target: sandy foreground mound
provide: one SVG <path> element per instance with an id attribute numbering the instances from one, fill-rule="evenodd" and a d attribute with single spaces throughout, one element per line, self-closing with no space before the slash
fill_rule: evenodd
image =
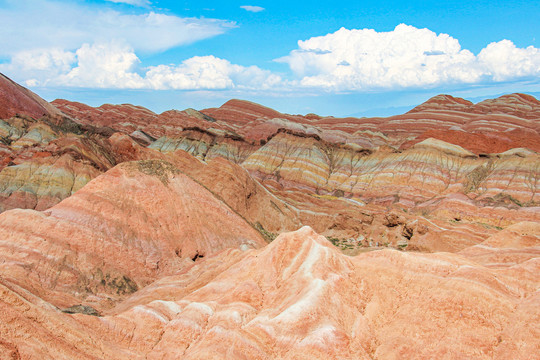
<path id="1" fill-rule="evenodd" d="M 491 239 L 460 254 L 440 253 L 431 254 L 407 253 L 391 250 L 376 251 L 349 257 L 339 252 L 331 243 L 308 227 L 282 235 L 265 247 L 255 250 L 225 250 L 175 274 L 164 277 L 136 292 L 100 317 L 80 314 L 67 314 L 2 277 L 0 304 L 0 347 L 9 358 L 38 359 L 381 359 L 532 359 L 539 353 L 540 303 L 538 273 L 540 269 L 540 229 L 538 225 L 522 223 L 512 231 L 527 231 L 526 241 Z M 505 251 L 505 256 L 497 258 L 498 266 L 474 261 L 478 249 L 482 249 L 482 258 Z"/>

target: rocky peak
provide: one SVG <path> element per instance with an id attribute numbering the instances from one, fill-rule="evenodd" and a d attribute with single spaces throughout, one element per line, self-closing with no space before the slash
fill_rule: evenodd
<path id="1" fill-rule="evenodd" d="M 35 118 L 39 118 L 45 115 L 49 115 L 53 116 L 62 114 L 61 112 L 53 106 L 33 92 L 19 85 L 4 75 L 0 73 L 0 119 L 9 118 L 18 114 L 29 116 Z"/>
<path id="2" fill-rule="evenodd" d="M 484 114 L 495 113 L 507 114 L 529 119 L 540 119 L 540 101 L 530 95 L 518 93 L 504 95 L 494 99 L 487 99 L 474 105 L 473 108 L 475 112 Z"/>
<path id="3" fill-rule="evenodd" d="M 435 96 L 431 98 L 425 102 L 409 111 L 408 113 L 413 113 L 425 111 L 442 110 L 448 110 L 467 111 L 473 103 L 465 99 L 445 94 L 441 94 Z"/>

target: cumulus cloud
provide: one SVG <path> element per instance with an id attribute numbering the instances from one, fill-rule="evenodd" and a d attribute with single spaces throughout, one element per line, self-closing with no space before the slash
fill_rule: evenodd
<path id="1" fill-rule="evenodd" d="M 260 12 L 265 10 L 265 8 L 258 6 L 248 5 L 244 5 L 239 7 L 247 11 L 252 12 L 256 12 L 254 13 Z"/>
<path id="2" fill-rule="evenodd" d="M 8 0 L 7 4 L 0 12 L 0 56 L 12 56 L 20 52 L 38 49 L 60 48 L 66 50 L 75 50 L 85 43 L 105 42 L 111 39 L 123 41 L 135 50 L 149 53 L 163 51 L 177 46 L 184 45 L 221 34 L 235 26 L 234 22 L 224 20 L 200 18 L 187 18 L 150 11 L 142 14 L 123 13 L 102 5 L 86 5 L 78 3 L 52 0 L 28 0 L 22 1 Z M 133 3 L 142 1 L 128 0 Z"/>
<path id="3" fill-rule="evenodd" d="M 485 72 L 491 76 L 494 81 L 504 81 L 527 76 L 540 76 L 540 49 L 530 46 L 526 48 L 517 48 L 510 40 L 502 40 L 502 41 L 490 43 L 486 48 L 482 49 L 478 56 L 478 60 Z"/>
<path id="4" fill-rule="evenodd" d="M 138 58 L 131 48 L 127 45 L 122 45 L 114 42 L 109 44 L 84 44 L 75 54 L 77 61 L 77 65 L 66 73 L 59 76 L 55 79 L 49 80 L 56 84 L 64 86 L 98 88 L 129 88 L 134 89 L 144 87 L 144 82 L 141 76 L 135 72 L 136 68 L 140 62 Z"/>
<path id="5" fill-rule="evenodd" d="M 509 39 L 489 44 L 476 55 L 461 46 L 458 40 L 447 34 L 437 34 L 428 29 L 421 29 L 402 24 L 388 32 L 378 32 L 372 29 L 350 30 L 343 28 L 333 33 L 297 42 L 299 47 L 277 61 L 287 63 L 296 78 L 287 80 L 278 75 L 255 66 L 242 66 L 214 56 L 197 56 L 172 64 L 145 66 L 137 55 L 141 52 L 156 52 L 225 31 L 232 24 L 218 20 L 181 18 L 152 12 L 136 15 L 101 9 L 98 17 L 87 19 L 76 11 L 98 11 L 92 8 L 66 3 L 67 10 L 55 7 L 60 3 L 41 0 L 50 6 L 43 16 L 48 17 L 52 8 L 70 16 L 63 21 L 41 19 L 32 31 L 13 23 L 4 12 L 0 12 L 0 21 L 7 21 L 9 25 L 0 27 L 0 56 L 9 57 L 10 63 L 0 64 L 0 71 L 31 87 L 46 86 L 124 89 L 189 90 L 258 90 L 361 91 L 418 87 L 432 87 L 451 84 L 488 83 L 532 79 L 537 82 L 540 77 L 540 49 L 534 47 L 518 48 Z M 16 34 L 20 32 L 36 35 L 35 39 L 24 39 Z M 82 19 L 81 31 L 77 31 L 74 19 Z M 28 24 L 35 20 L 35 11 L 29 14 Z M 59 28 L 56 23 L 65 23 L 69 32 Z M 58 44 L 52 40 L 57 33 L 62 37 Z M 18 31 L 9 32 L 11 26 Z M 27 0 L 24 4 L 39 0 Z"/>
<path id="6" fill-rule="evenodd" d="M 153 89 L 229 89 L 233 88 L 248 89 L 268 89 L 281 83 L 281 78 L 267 70 L 263 70 L 255 66 L 246 67 L 230 63 L 229 61 L 212 56 L 197 56 L 186 60 L 177 66 L 170 66 L 162 65 L 150 68 L 146 75 L 146 79 Z"/>
<path id="7" fill-rule="evenodd" d="M 65 73 L 69 72 L 76 60 L 75 53 L 56 48 L 49 49 L 39 49 L 20 52 L 13 56 L 10 63 L 4 64 L 0 64 L 0 72 L 11 74 L 15 74 L 24 81 L 27 86 L 34 86 L 43 85 L 46 81 L 46 79 L 55 78 Z"/>
<path id="8" fill-rule="evenodd" d="M 48 86 L 127 89 L 186 90 L 201 90 L 252 89 L 256 90 L 270 89 L 281 84 L 281 77 L 255 66 L 244 67 L 214 56 L 196 56 L 188 59 L 177 65 L 165 65 L 142 67 L 140 60 L 129 45 L 116 41 L 106 43 L 84 44 L 74 52 L 67 52 L 58 50 L 27 53 L 8 65 L 0 65 L 0 71 L 11 70 L 26 74 L 25 85 L 30 86 Z"/>
<path id="9" fill-rule="evenodd" d="M 130 5 L 142 7 L 148 6 L 152 3 L 150 1 L 146 0 L 108 0 L 106 1 L 117 3 L 124 3 Z"/>
<path id="10" fill-rule="evenodd" d="M 297 84 L 304 87 L 313 87 L 331 90 L 365 90 L 381 88 L 394 88 L 425 87 L 457 83 L 475 83 L 483 81 L 501 81 L 522 77 L 540 75 L 540 67 L 539 50 L 531 46 L 525 49 L 516 48 L 512 42 L 507 40 L 490 44 L 476 56 L 470 51 L 461 48 L 458 40 L 446 34 L 437 34 L 428 29 L 420 29 L 400 23 L 392 32 L 377 32 L 373 29 L 351 30 L 343 28 L 333 33 L 298 42 L 298 49 L 294 50 L 287 56 L 276 60 L 288 64 L 293 72 L 299 77 Z"/>
<path id="11" fill-rule="evenodd" d="M 8 0 L 0 14 L 0 56 L 11 58 L 9 63 L 0 64 L 0 70 L 31 87 L 44 86 L 131 89 L 182 89 L 187 90 L 210 89 L 265 89 L 281 81 L 280 77 L 255 66 L 241 66 L 213 56 L 192 57 L 178 64 L 144 67 L 138 56 L 139 53 L 156 53 L 175 47 L 218 35 L 235 26 L 234 22 L 214 19 L 185 18 L 151 11 L 140 13 L 124 13 L 102 5 L 91 5 L 55 0 Z M 138 6 L 151 4 L 146 0 L 109 0 Z M 258 10 L 255 6 L 249 10 Z"/>
<path id="12" fill-rule="evenodd" d="M 20 67 L 24 71 L 40 71 L 49 72 L 53 71 L 61 73 L 68 70 L 71 68 L 71 64 L 75 61 L 74 53 L 55 48 L 51 48 L 53 49 L 24 51 L 16 54 L 12 60 L 12 64 Z"/>

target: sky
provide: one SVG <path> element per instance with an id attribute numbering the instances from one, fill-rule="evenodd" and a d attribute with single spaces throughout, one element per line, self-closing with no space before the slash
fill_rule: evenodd
<path id="1" fill-rule="evenodd" d="M 97 0 L 0 0 L 0 72 L 32 90 L 49 101 L 61 98 L 97 106 L 106 103 L 128 103 L 144 106 L 156 112 L 174 109 L 217 107 L 232 98 L 250 100 L 283 112 L 298 114 L 314 113 L 337 116 L 385 116 L 404 112 L 435 95 L 445 93 L 475 101 L 519 91 L 540 97 L 540 2 L 527 0 L 431 1 L 326 1 L 285 1 Z"/>

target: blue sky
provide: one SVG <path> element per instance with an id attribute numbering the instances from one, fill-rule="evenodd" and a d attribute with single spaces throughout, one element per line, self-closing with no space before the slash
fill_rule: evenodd
<path id="1" fill-rule="evenodd" d="M 523 92 L 539 96 L 540 90 L 540 2 L 530 1 L 340 1 L 184 1 L 154 0 L 0 0 L 0 71 L 49 100 L 64 98 L 96 106 L 105 103 L 131 103 L 145 106 L 157 112 L 169 109 L 217 107 L 232 97 L 251 100 L 291 114 L 313 112 L 325 115 L 386 115 L 402 112 L 436 94 L 448 93 L 476 101 L 510 92 Z"/>

